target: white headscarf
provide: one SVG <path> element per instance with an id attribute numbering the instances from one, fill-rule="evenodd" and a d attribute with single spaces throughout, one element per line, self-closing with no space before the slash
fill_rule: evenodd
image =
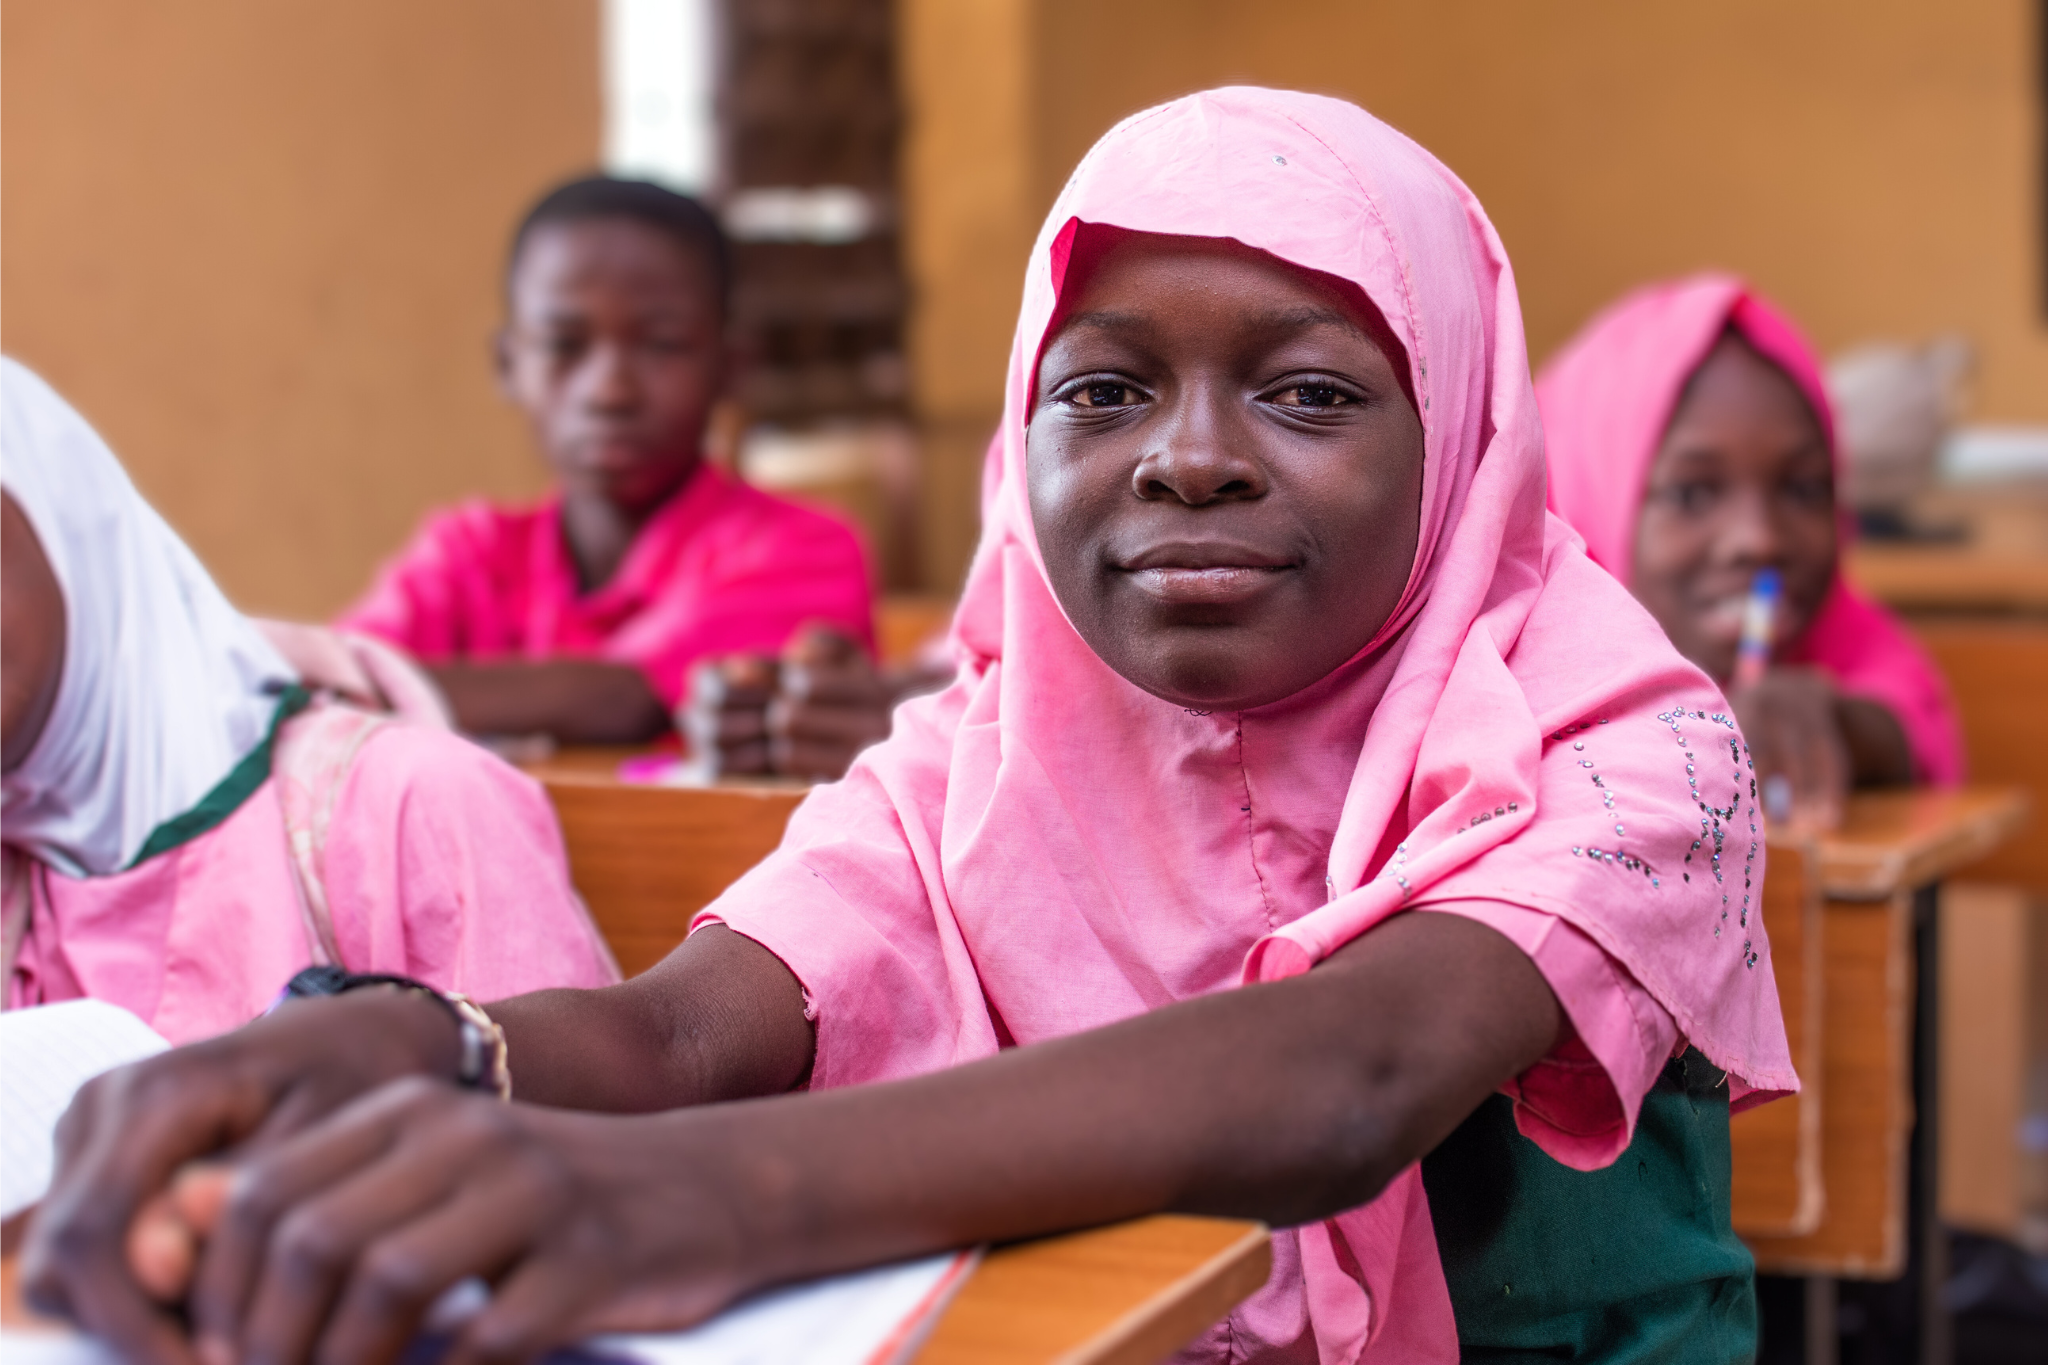
<path id="1" fill-rule="evenodd" d="M 189 810 L 264 740 L 293 671 L 250 622 L 231 606 L 187 546 L 142 498 L 109 448 L 83 418 L 33 372 L 0 357 L 0 481 L 33 526 L 65 599 L 66 638 L 61 680 L 43 731 L 26 759 L 1 783 L 0 828 L 7 842 L 72 875 L 104 875 L 128 866 L 158 825 Z"/>

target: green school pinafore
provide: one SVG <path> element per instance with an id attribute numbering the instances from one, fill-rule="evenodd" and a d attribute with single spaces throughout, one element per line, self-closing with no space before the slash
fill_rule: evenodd
<path id="1" fill-rule="evenodd" d="M 1729 1105 L 1723 1074 L 1694 1049 L 1668 1064 L 1642 1104 L 1633 1141 L 1615 1164 L 1584 1173 L 1558 1163 L 1515 1129 L 1511 1100 L 1494 1094 L 1422 1163 L 1424 1181 L 1455 1314 L 1463 1362 L 1601 1361 L 1602 1365 L 1726 1365 L 1754 1360 L 1758 1331 L 1753 1259 L 1730 1227 Z"/>

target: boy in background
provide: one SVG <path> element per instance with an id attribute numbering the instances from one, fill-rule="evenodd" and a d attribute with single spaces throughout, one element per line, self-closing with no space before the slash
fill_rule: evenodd
<path id="1" fill-rule="evenodd" d="M 570 743 L 639 743 L 665 730 L 696 660 L 735 653 L 774 654 L 812 621 L 871 647 L 871 588 L 861 543 L 844 522 L 752 489 L 703 460 L 704 433 L 733 366 L 727 338 L 728 254 L 717 221 L 696 201 L 648 183 L 595 178 L 565 184 L 539 201 L 516 230 L 507 271 L 507 320 L 495 342 L 500 387 L 525 413 L 559 486 L 537 505 L 509 507 L 477 500 L 432 515 L 338 624 L 385 639 L 415 654 L 445 692 L 458 726 L 474 734 L 545 734 Z"/>

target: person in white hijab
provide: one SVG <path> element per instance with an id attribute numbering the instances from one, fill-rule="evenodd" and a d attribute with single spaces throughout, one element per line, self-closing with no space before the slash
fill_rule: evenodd
<path id="1" fill-rule="evenodd" d="M 90 995 L 127 1006 L 175 1042 L 211 1035 L 254 1017 L 298 969 L 317 962 L 402 975 L 488 998 L 553 985 L 598 985 L 617 972 L 570 886 L 559 830 L 537 785 L 445 729 L 309 695 L 302 674 L 257 623 L 235 611 L 185 544 L 139 494 L 104 441 L 47 384 L 15 361 L 0 359 L 0 769 L 0 840 L 5 846 L 5 988 L 8 1007 Z M 272 628 L 296 659 L 318 654 L 302 631 Z M 403 666 L 395 660 L 367 660 L 371 673 Z"/>
<path id="2" fill-rule="evenodd" d="M 187 547 L 143 499 L 97 433 L 41 379 L 13 360 L 0 358 L 0 484 L 32 529 L 63 599 L 61 676 L 34 747 L 3 775 L 5 840 L 72 876 L 105 875 L 130 865 L 159 826 L 192 808 L 267 738 L 296 675 L 256 627 L 230 605 Z"/>

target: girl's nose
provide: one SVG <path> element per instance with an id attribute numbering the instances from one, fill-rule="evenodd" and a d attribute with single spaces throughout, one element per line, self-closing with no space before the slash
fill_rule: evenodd
<path id="1" fill-rule="evenodd" d="M 1253 453 L 1255 446 L 1228 396 L 1197 391 L 1165 402 L 1167 408 L 1153 424 L 1152 440 L 1132 473 L 1133 492 L 1146 501 L 1172 498 L 1190 507 L 1263 496 L 1268 490 L 1268 473 Z"/>
<path id="2" fill-rule="evenodd" d="M 1716 536 L 1719 558 L 1726 563 L 1760 566 L 1780 563 L 1785 557 L 1787 549 L 1786 535 L 1766 490 L 1745 485 L 1735 489 L 1724 505 L 1724 515 Z"/>

